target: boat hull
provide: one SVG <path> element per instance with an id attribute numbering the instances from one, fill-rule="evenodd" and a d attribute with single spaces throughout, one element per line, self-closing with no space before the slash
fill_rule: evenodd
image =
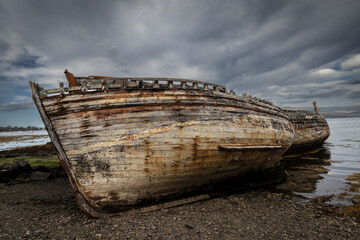
<path id="1" fill-rule="evenodd" d="M 290 148 L 286 151 L 285 155 L 296 154 L 301 153 L 313 150 L 317 148 L 322 145 L 325 140 L 330 136 L 330 130 L 328 124 L 326 120 L 323 116 L 319 114 L 301 110 L 286 110 L 285 112 L 288 116 L 294 127 L 295 133 L 294 141 Z"/>
<path id="2" fill-rule="evenodd" d="M 48 129 L 54 136 L 52 140 L 57 141 L 59 154 L 82 207 L 90 215 L 113 213 L 188 192 L 210 183 L 240 176 L 248 172 L 269 169 L 277 165 L 281 156 L 291 144 L 294 136 L 292 125 L 278 107 L 227 94 L 206 91 L 178 90 L 121 90 L 89 92 L 85 93 L 75 92 L 63 96 L 41 97 L 37 88 L 33 83 L 33 96 L 40 113 Z"/>

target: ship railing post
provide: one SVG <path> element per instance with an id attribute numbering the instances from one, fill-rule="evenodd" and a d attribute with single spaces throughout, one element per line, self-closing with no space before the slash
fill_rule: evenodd
<path id="1" fill-rule="evenodd" d="M 47 97 L 47 93 L 45 89 L 41 87 L 37 86 L 40 88 L 38 88 L 39 96 L 41 99 L 46 98 Z"/>
<path id="2" fill-rule="evenodd" d="M 121 82 L 121 87 L 122 89 L 126 89 L 126 87 L 128 79 L 122 79 Z"/>
<path id="3" fill-rule="evenodd" d="M 319 114 L 318 111 L 316 104 L 318 102 L 313 102 L 314 108 L 315 113 L 318 114 Z"/>
<path id="4" fill-rule="evenodd" d="M 142 81 L 140 80 L 136 80 L 136 86 L 137 88 L 141 88 L 142 86 Z"/>
<path id="5" fill-rule="evenodd" d="M 159 89 L 160 88 L 159 81 L 158 80 L 154 80 L 153 83 L 153 88 L 155 89 Z"/>
<path id="6" fill-rule="evenodd" d="M 81 84 L 81 92 L 87 92 L 88 90 L 87 81 L 82 81 Z"/>
<path id="7" fill-rule="evenodd" d="M 168 81 L 168 88 L 172 89 L 173 87 L 173 81 Z"/>
<path id="8" fill-rule="evenodd" d="M 187 89 L 188 85 L 187 86 L 186 82 L 182 82 L 181 85 L 182 90 L 183 89 Z"/>
<path id="9" fill-rule="evenodd" d="M 64 82 L 60 82 L 59 85 L 59 89 L 60 97 L 63 97 L 65 94 L 64 86 Z"/>
<path id="10" fill-rule="evenodd" d="M 106 93 L 108 89 L 108 84 L 105 78 L 104 80 L 103 78 L 102 83 L 102 88 L 101 88 L 103 92 L 104 90 L 104 93 Z"/>

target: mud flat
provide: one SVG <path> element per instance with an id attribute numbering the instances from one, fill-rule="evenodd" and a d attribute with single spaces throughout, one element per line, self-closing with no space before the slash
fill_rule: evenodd
<path id="1" fill-rule="evenodd" d="M 340 214 L 337 208 L 328 206 L 318 202 L 306 202 L 291 195 L 280 193 L 273 193 L 265 189 L 244 191 L 229 195 L 223 195 L 219 197 L 204 201 L 168 209 L 134 215 L 126 213 L 118 217 L 101 219 L 95 219 L 87 217 L 76 204 L 72 189 L 66 177 L 54 179 L 0 187 L 0 214 L 1 218 L 0 231 L 0 239 L 150 239 L 256 239 L 357 239 L 360 234 L 360 223 L 358 219 Z"/>

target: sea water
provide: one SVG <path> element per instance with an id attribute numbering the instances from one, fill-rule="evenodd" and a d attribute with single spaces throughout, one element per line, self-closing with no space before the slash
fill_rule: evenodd
<path id="1" fill-rule="evenodd" d="M 4 132 L 0 132 L 0 151 L 14 149 L 14 148 L 45 144 L 50 141 L 47 131 L 43 130 L 39 131 L 24 131 Z"/>
<path id="2" fill-rule="evenodd" d="M 360 173 L 360 118 L 327 118 L 330 129 L 330 136 L 325 142 L 322 147 L 315 151 L 285 158 L 282 162 L 285 168 L 289 173 L 289 177 L 285 183 L 286 187 L 281 187 L 303 196 L 308 198 L 312 198 L 326 196 L 331 196 L 327 202 L 331 204 L 341 204 L 345 205 L 352 204 L 348 197 L 360 194 L 359 192 L 350 192 L 350 185 L 358 183 L 360 179 L 354 180 L 354 176 Z"/>

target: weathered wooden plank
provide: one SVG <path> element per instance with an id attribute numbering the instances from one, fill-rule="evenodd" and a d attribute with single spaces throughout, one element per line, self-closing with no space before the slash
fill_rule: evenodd
<path id="1" fill-rule="evenodd" d="M 81 150 L 81 142 L 77 142 L 68 138 L 63 141 L 65 145 L 73 145 L 76 150 L 85 153 L 92 149 L 102 148 L 104 146 L 110 147 L 125 144 L 129 146 L 133 144 L 137 145 L 140 144 L 144 144 L 144 142 L 132 143 L 136 140 L 142 141 L 151 135 L 154 135 L 154 139 L 159 143 L 159 138 L 168 139 L 172 137 L 182 137 L 184 143 L 194 143 L 194 139 L 198 138 L 202 138 L 205 136 L 211 138 L 219 144 L 224 143 L 221 138 L 231 137 L 248 139 L 252 143 L 258 142 L 260 143 L 264 142 L 260 130 L 252 132 L 253 131 L 245 132 L 241 131 L 235 133 L 231 131 L 237 129 L 234 127 L 229 127 L 229 131 L 221 131 L 221 128 L 215 128 L 215 126 L 213 130 L 207 130 L 205 125 L 201 131 L 201 125 L 197 124 L 198 125 L 192 127 L 193 130 L 187 128 L 186 132 L 183 134 L 177 129 L 171 129 L 171 125 L 163 130 L 157 129 L 159 128 L 141 131 L 137 131 L 131 134 L 126 135 L 121 133 L 117 139 L 116 134 L 113 136 L 105 138 L 101 138 L 85 139 L 84 142 L 86 146 L 84 150 Z M 277 130 L 271 130 L 272 134 L 271 134 L 269 129 L 267 135 L 269 136 L 268 140 L 273 138 L 275 139 L 282 133 L 278 133 Z M 102 140 L 100 145 L 98 140 Z M 164 131 L 171 131 L 167 133 Z M 160 135 L 165 135 L 161 137 Z M 106 137 L 106 134 L 103 135 Z M 211 125 L 208 126 L 212 127 Z"/>
<path id="2" fill-rule="evenodd" d="M 187 100 L 185 101 L 177 100 L 164 101 L 166 100 L 162 101 L 147 102 L 141 107 L 142 111 L 155 111 L 167 109 L 182 110 L 187 110 L 189 105 L 193 107 L 200 106 L 204 106 L 211 108 L 223 109 L 224 111 L 235 112 L 241 112 L 240 108 L 241 109 L 254 113 L 258 111 L 253 108 L 252 109 L 245 106 L 232 105 L 225 103 L 214 102 L 208 101 L 193 101 Z M 114 111 L 113 109 L 118 109 L 117 113 L 123 113 L 134 112 L 140 110 L 139 103 L 134 103 L 134 104 L 127 102 L 112 104 L 110 102 L 106 102 L 105 106 L 99 107 L 95 102 L 93 106 L 89 105 L 85 107 L 85 105 L 81 106 L 76 106 L 74 105 L 70 108 L 64 111 L 63 107 L 57 108 L 49 109 L 49 116 L 55 117 L 59 115 L 77 113 L 81 113 L 95 111 L 104 110 L 105 112 Z M 274 112 L 270 111 L 259 111 L 265 114 L 273 114 Z"/>
<path id="3" fill-rule="evenodd" d="M 232 100 L 238 102 L 245 102 L 250 104 L 253 106 L 257 106 L 275 109 L 275 110 L 279 110 L 279 108 L 271 104 L 266 103 L 246 97 L 241 97 L 228 94 L 224 93 L 219 93 L 207 92 L 188 90 L 165 90 L 160 92 L 156 92 L 149 90 L 141 90 L 142 97 L 147 97 L 148 95 L 155 94 L 161 94 L 164 96 L 169 95 L 176 95 L 181 96 L 186 95 L 189 97 L 195 96 L 202 97 L 215 97 L 219 99 L 225 99 L 229 101 Z M 114 96 L 117 96 L 117 94 L 122 94 L 125 98 L 137 95 L 140 91 L 128 92 L 124 95 L 125 91 L 121 91 L 117 92 L 113 92 Z M 87 98 L 89 97 L 93 98 L 105 94 L 104 92 L 98 92 L 89 92 L 86 94 L 92 93 L 88 96 L 82 96 Z M 64 103 L 78 97 L 77 95 L 65 95 L 67 96 L 60 101 Z M 58 101 L 58 99 L 54 96 L 45 100 L 50 101 L 54 100 Z"/>
<path id="4" fill-rule="evenodd" d="M 231 144 L 226 145 L 221 145 L 219 147 L 218 145 L 219 149 L 227 151 L 244 151 L 255 150 L 259 150 L 276 149 L 283 148 L 283 146 L 265 145 L 249 146 L 237 145 L 233 144 Z"/>

